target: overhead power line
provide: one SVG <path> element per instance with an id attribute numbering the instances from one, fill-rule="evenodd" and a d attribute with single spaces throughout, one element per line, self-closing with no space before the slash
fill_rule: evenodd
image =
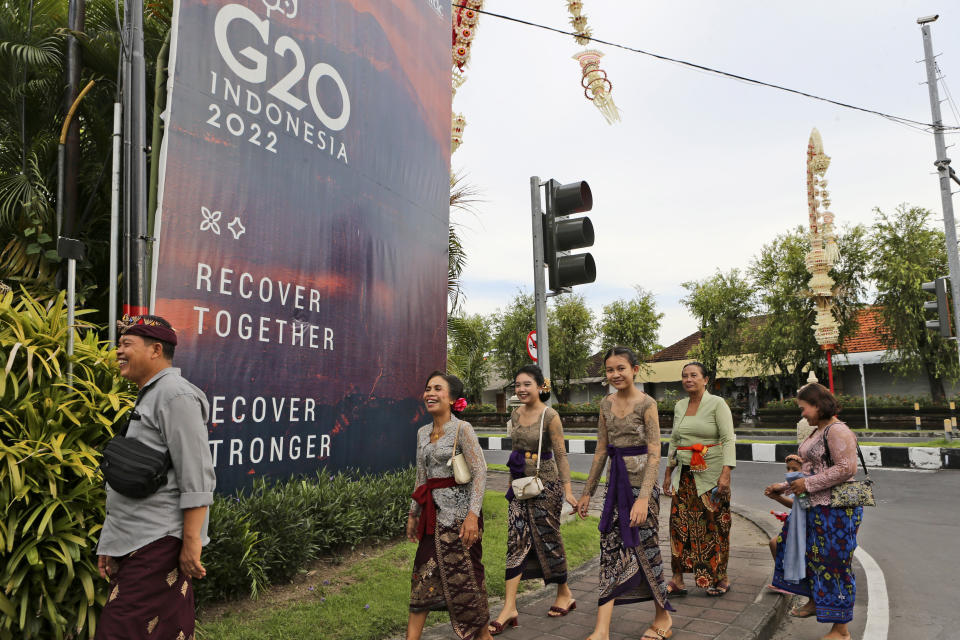
<path id="1" fill-rule="evenodd" d="M 643 55 L 723 77 L 759 86 L 775 89 L 837 106 L 878 116 L 897 123 L 931 132 L 934 124 L 906 118 L 816 95 L 811 93 L 717 69 L 703 65 L 614 42 L 609 41 L 507 15 L 480 9 L 475 9 L 478 13 L 507 21 L 564 35 L 587 39 L 593 42 Z M 941 127 L 944 132 L 960 132 L 960 126 Z M 452 5 L 463 8 L 472 8 L 461 4 Z"/>

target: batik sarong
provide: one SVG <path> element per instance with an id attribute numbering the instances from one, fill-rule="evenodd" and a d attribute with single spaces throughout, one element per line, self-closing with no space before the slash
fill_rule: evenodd
<path id="1" fill-rule="evenodd" d="M 856 594 L 856 583 L 852 562 L 853 554 L 857 546 L 857 532 L 862 520 L 862 507 L 850 508 L 834 508 L 820 505 L 810 507 L 806 513 L 806 578 L 797 584 L 788 583 L 784 579 L 783 563 L 785 545 L 781 542 L 786 539 L 789 529 L 789 518 L 784 524 L 778 542 L 773 583 L 777 588 L 812 598 L 816 608 L 817 621 L 823 623 L 846 623 L 852 620 Z"/>
<path id="2" fill-rule="evenodd" d="M 438 518 L 434 535 L 424 535 L 420 540 L 415 558 L 411 584 L 410 611 L 414 613 L 445 610 L 449 612 L 452 626 L 459 639 L 470 640 L 486 627 L 489 621 L 488 603 L 482 555 L 483 518 L 481 514 L 479 521 L 480 538 L 467 550 L 459 537 L 461 522 L 452 527 L 446 527 Z"/>
<path id="3" fill-rule="evenodd" d="M 663 579 L 663 566 L 659 544 L 659 504 L 660 488 L 654 485 L 649 499 L 647 520 L 638 527 L 639 544 L 635 547 L 625 547 L 619 525 L 611 527 L 607 532 L 601 532 L 601 547 L 599 592 L 598 606 L 614 600 L 615 606 L 654 599 L 661 606 L 670 611 L 675 611 L 667 599 L 667 588 Z M 619 517 L 618 506 L 614 504 L 613 522 L 617 522 Z M 640 487 L 632 487 L 634 500 L 639 497 Z"/>
<path id="4" fill-rule="evenodd" d="M 698 495 L 694 477 L 687 467 L 682 467 L 678 490 L 672 500 L 670 517 L 671 563 L 673 574 L 693 573 L 696 586 L 705 589 L 727 582 L 727 569 L 730 549 L 729 540 L 731 525 L 730 500 L 729 495 L 717 495 L 718 500 L 711 499 L 710 494 Z"/>
<path id="5" fill-rule="evenodd" d="M 120 558 L 116 558 L 118 569 L 110 578 L 107 600 L 98 621 L 95 640 L 193 640 L 195 623 L 194 598 L 191 578 L 179 571 L 179 558 L 183 542 L 177 538 L 168 535 Z"/>
<path id="6" fill-rule="evenodd" d="M 538 496 L 526 500 L 512 499 L 508 508 L 508 529 L 506 567 L 505 575 L 506 581 L 521 575 L 523 579 L 540 578 L 546 583 L 564 584 L 567 580 L 567 567 L 564 547 L 560 532 L 560 520 L 564 495 L 561 482 L 544 482 L 544 491 Z"/>

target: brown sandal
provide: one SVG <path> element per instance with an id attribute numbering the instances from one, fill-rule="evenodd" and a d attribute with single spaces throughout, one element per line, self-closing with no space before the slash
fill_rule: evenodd
<path id="1" fill-rule="evenodd" d="M 673 635 L 672 629 L 666 629 L 666 630 L 651 626 L 650 629 L 641 636 L 641 640 L 645 639 L 650 640 L 665 640 Z M 649 630 L 658 635 L 654 636 L 649 635 Z"/>
<path id="2" fill-rule="evenodd" d="M 576 600 L 571 600 L 567 608 L 563 608 L 556 606 L 551 606 L 548 611 L 548 617 L 552 617 L 554 618 L 566 616 L 570 612 L 576 609 Z M 556 613 L 556 615 L 551 615 L 551 613 Z"/>
<path id="3" fill-rule="evenodd" d="M 494 629 L 489 631 L 490 635 L 493 636 L 499 635 L 505 631 L 507 626 L 514 628 L 518 627 L 518 616 L 515 616 L 505 621 L 502 625 L 499 621 L 495 621 L 488 623 L 488 627 L 492 627 Z"/>

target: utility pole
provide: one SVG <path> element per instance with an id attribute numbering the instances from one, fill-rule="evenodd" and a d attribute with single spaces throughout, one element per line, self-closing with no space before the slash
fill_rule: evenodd
<path id="1" fill-rule="evenodd" d="M 546 379 L 550 379 L 549 341 L 548 330 L 547 308 L 546 304 L 547 296 L 545 274 L 544 251 L 544 238 L 543 213 L 541 207 L 541 182 L 539 176 L 531 176 L 530 181 L 534 266 L 534 288 L 537 338 L 537 353 L 538 363 Z M 554 393 L 547 404 L 552 404 Z"/>
<path id="2" fill-rule="evenodd" d="M 939 176 L 945 232 L 951 292 L 953 300 L 954 327 L 960 332 L 960 264 L 950 182 L 951 178 L 950 160 L 947 156 L 943 133 L 943 128 L 930 27 L 930 23 L 936 21 L 939 15 L 920 17 L 917 21 L 921 26 L 925 58 L 928 90 L 931 108 L 934 138 L 937 158 L 935 163 Z M 960 354 L 960 340 L 957 340 L 958 352 Z"/>
<path id="3" fill-rule="evenodd" d="M 148 313 L 145 278 L 146 238 L 147 177 L 146 160 L 146 110 L 143 20 L 143 0 L 126 0 L 124 14 L 124 30 L 125 54 L 123 68 L 123 136 L 124 158 L 123 168 L 124 236 L 124 296 L 123 313 L 130 315 L 142 315 Z"/>
<path id="4" fill-rule="evenodd" d="M 63 201 L 61 225 L 57 232 L 62 236 L 72 238 L 77 236 L 76 226 L 78 197 L 78 178 L 80 162 L 80 125 L 78 119 L 74 118 L 69 125 L 64 147 L 64 170 L 62 192 Z M 63 103 L 63 111 L 65 115 L 74 105 L 81 90 L 81 50 L 79 42 L 75 34 L 83 32 L 85 27 L 85 0 L 70 0 L 68 11 L 68 24 L 69 34 L 66 39 L 66 88 Z"/>

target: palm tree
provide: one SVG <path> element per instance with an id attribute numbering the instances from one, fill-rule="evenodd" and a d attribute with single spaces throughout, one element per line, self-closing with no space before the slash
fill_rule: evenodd
<path id="1" fill-rule="evenodd" d="M 67 33 L 67 3 L 63 0 L 5 0 L 0 7 L 0 279 L 15 286 L 23 285 L 36 297 L 49 298 L 56 290 L 55 278 L 59 265 L 56 249 L 57 142 L 63 119 L 63 62 Z M 81 149 L 77 233 L 87 248 L 87 260 L 78 265 L 78 298 L 105 311 L 109 240 L 110 184 L 108 177 L 112 151 L 113 104 L 116 98 L 121 39 L 113 0 L 87 0 L 85 29 L 77 35 L 82 51 L 81 86 L 95 79 L 94 88 L 81 103 L 75 117 L 80 125 Z M 172 0 L 158 0 L 145 3 L 144 20 L 145 58 L 154 60 L 170 27 Z M 147 65 L 147 104 L 152 106 L 153 66 Z"/>
<path id="2" fill-rule="evenodd" d="M 452 174 L 450 198 L 451 220 L 449 227 L 448 246 L 448 292 L 449 314 L 455 314 L 459 312 L 464 298 L 461 279 L 463 271 L 467 262 L 467 256 L 462 243 L 459 232 L 461 224 L 452 221 L 452 213 L 456 211 L 475 213 L 474 205 L 478 200 L 478 189 L 472 185 L 464 183 L 463 174 Z"/>

